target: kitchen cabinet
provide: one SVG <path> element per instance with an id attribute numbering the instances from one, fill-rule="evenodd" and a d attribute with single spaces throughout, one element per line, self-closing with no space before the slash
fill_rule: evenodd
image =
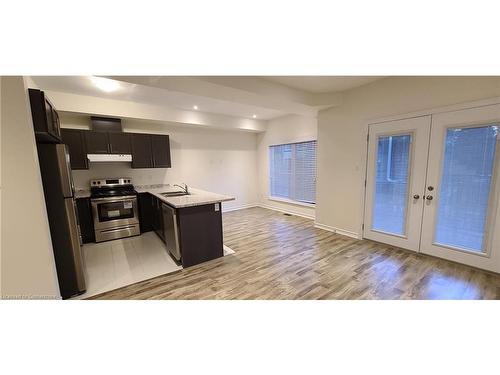
<path id="1" fill-rule="evenodd" d="M 153 168 L 170 168 L 171 166 L 170 150 L 169 135 L 151 135 L 151 148 L 153 163 Z"/>
<path id="2" fill-rule="evenodd" d="M 184 267 L 188 267 L 223 256 L 223 238 L 221 204 L 220 202 L 195 206 L 177 208 L 149 193 L 141 193 L 139 196 L 141 229 L 150 227 L 166 245 L 166 249 L 174 260 Z"/>
<path id="3" fill-rule="evenodd" d="M 223 256 L 223 244 L 222 215 L 219 203 L 205 205 L 181 208 L 177 209 L 177 216 L 178 234 L 183 268 L 188 267 Z"/>
<path id="4" fill-rule="evenodd" d="M 167 168 L 171 167 L 171 163 L 169 139 L 169 135 L 163 135 L 132 133 L 106 132 L 71 129 L 62 129 L 62 142 L 68 146 L 71 160 L 72 169 L 89 169 L 87 154 L 132 154 L 132 168 Z"/>
<path id="5" fill-rule="evenodd" d="M 169 136 L 167 135 L 144 134 L 134 133 L 132 136 L 132 168 L 167 168 L 171 167 Z"/>
<path id="6" fill-rule="evenodd" d="M 153 230 L 153 196 L 148 193 L 139 193 L 138 196 L 139 216 L 140 222 L 140 226 L 141 234 Z"/>
<path id="7" fill-rule="evenodd" d="M 61 143 L 60 123 L 58 114 L 51 102 L 48 100 L 43 91 L 35 89 L 28 89 L 28 91 L 35 135 L 38 142 L 43 143 Z"/>
<path id="8" fill-rule="evenodd" d="M 152 168 L 153 166 L 151 150 L 151 139 L 149 134 L 138 134 L 134 133 L 131 137 L 132 137 L 132 168 Z"/>
<path id="9" fill-rule="evenodd" d="M 108 137 L 108 133 L 104 132 L 94 131 L 85 131 L 84 133 L 87 152 L 89 154 L 109 154 Z"/>
<path id="10" fill-rule="evenodd" d="M 117 118 L 102 117 L 96 116 L 91 116 L 92 130 L 102 132 L 115 132 L 121 133 L 122 131 L 121 119 Z"/>
<path id="11" fill-rule="evenodd" d="M 109 153 L 114 154 L 131 154 L 131 145 L 130 134 L 126 133 L 113 132 L 109 132 L 108 135 L 109 149 Z"/>
<path id="12" fill-rule="evenodd" d="M 95 242 L 95 234 L 93 220 L 90 198 L 77 198 L 76 201 L 78 220 L 80 228 L 80 231 L 83 243 L 91 243 Z"/>
<path id="13" fill-rule="evenodd" d="M 84 131 L 86 147 L 89 154 L 131 154 L 131 149 L 130 134 L 126 133 L 116 132 Z"/>
<path id="14" fill-rule="evenodd" d="M 69 154 L 70 158 L 71 170 L 81 170 L 89 168 L 88 163 L 87 153 L 85 145 L 84 135 L 82 130 L 72 129 L 61 129 L 61 133 L 62 141 L 67 147 Z"/>

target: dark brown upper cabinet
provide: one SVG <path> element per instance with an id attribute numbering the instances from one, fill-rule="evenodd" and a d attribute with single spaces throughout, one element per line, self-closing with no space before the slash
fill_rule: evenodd
<path id="1" fill-rule="evenodd" d="M 131 139 L 130 134 L 124 133 L 120 133 L 108 132 L 109 150 L 110 154 L 131 154 Z"/>
<path id="2" fill-rule="evenodd" d="M 149 134 L 137 134 L 133 133 L 131 137 L 132 142 L 132 168 L 153 168 L 153 164 L 151 148 L 151 138 Z"/>
<path id="3" fill-rule="evenodd" d="M 109 150 L 108 133 L 104 132 L 94 131 L 84 131 L 87 154 L 108 154 Z"/>
<path id="4" fill-rule="evenodd" d="M 89 165 L 87 154 L 132 154 L 132 168 L 167 168 L 171 167 L 171 163 L 169 139 L 169 135 L 162 135 L 135 133 L 103 132 L 72 129 L 62 129 L 62 142 L 68 146 L 71 162 L 72 169 L 89 169 Z"/>
<path id="5" fill-rule="evenodd" d="M 96 131 L 105 132 L 115 132 L 122 133 L 121 119 L 117 118 L 100 117 L 96 116 L 91 116 L 92 130 Z"/>
<path id="6" fill-rule="evenodd" d="M 85 146 L 84 131 L 80 130 L 72 129 L 61 129 L 61 134 L 63 143 L 67 146 L 70 158 L 71 169 L 76 170 L 89 168 L 86 148 Z"/>
<path id="7" fill-rule="evenodd" d="M 43 143 L 61 143 L 60 123 L 58 114 L 51 102 L 46 97 L 43 91 L 35 89 L 28 89 L 34 130 L 37 141 Z"/>
<path id="8" fill-rule="evenodd" d="M 126 133 L 113 132 L 85 131 L 85 138 L 87 153 L 92 154 L 131 154 L 131 147 L 130 134 Z"/>
<path id="9" fill-rule="evenodd" d="M 171 167 L 170 147 L 169 142 L 169 135 L 140 134 L 136 133 L 132 135 L 132 168 L 167 168 Z"/>
<path id="10" fill-rule="evenodd" d="M 151 135 L 151 144 L 153 164 L 153 168 L 170 168 L 171 166 L 170 146 L 169 139 L 169 135 Z"/>

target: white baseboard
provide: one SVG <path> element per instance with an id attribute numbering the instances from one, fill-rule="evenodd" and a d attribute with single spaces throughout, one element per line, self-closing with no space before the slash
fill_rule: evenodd
<path id="1" fill-rule="evenodd" d="M 258 204 L 259 207 L 276 211 L 286 213 L 292 215 L 314 220 L 315 219 L 315 215 L 309 215 L 301 213 L 291 210 L 278 208 L 276 207 L 264 204 Z"/>
<path id="2" fill-rule="evenodd" d="M 236 207 L 226 208 L 228 209 L 223 208 L 222 212 L 228 212 L 245 209 L 256 207 L 259 207 L 276 211 L 286 213 L 292 215 L 314 220 L 315 216 L 296 212 L 292 210 L 283 209 L 268 205 L 264 204 L 254 203 L 256 204 L 249 204 L 241 205 Z M 316 222 L 313 225 L 317 228 L 356 239 L 362 239 L 362 237 L 359 233 L 338 228 L 337 228 Z"/>
<path id="3" fill-rule="evenodd" d="M 359 233 L 351 231 L 344 230 L 339 228 L 336 229 L 336 234 L 344 235 L 345 236 L 356 239 L 360 239 L 362 238 Z"/>
<path id="4" fill-rule="evenodd" d="M 246 204 L 234 207 L 226 208 L 223 207 L 222 210 L 222 212 L 228 212 L 245 209 L 256 207 L 260 206 L 259 205 L 255 203 L 253 204 Z"/>
<path id="5" fill-rule="evenodd" d="M 317 228 L 321 229 L 335 233 L 336 232 L 336 228 L 323 224 L 321 224 L 317 222 L 315 222 L 314 226 Z"/>
<path id="6" fill-rule="evenodd" d="M 361 237 L 359 233 L 345 230 L 343 229 L 333 227 L 323 224 L 316 222 L 315 223 L 314 227 L 321 229 L 329 231 L 338 234 L 357 239 L 361 239 Z"/>

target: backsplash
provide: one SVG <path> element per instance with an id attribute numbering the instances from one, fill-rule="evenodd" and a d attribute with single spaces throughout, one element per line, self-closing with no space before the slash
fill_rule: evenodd
<path id="1" fill-rule="evenodd" d="M 89 170 L 74 170 L 73 173 L 74 184 L 76 189 L 88 189 L 90 185 L 90 180 L 93 179 L 107 178 L 130 177 L 134 185 L 149 185 L 175 183 L 180 182 L 178 175 L 176 179 L 175 172 L 171 169 L 164 168 L 152 169 L 133 169 L 130 167 L 130 163 L 123 163 L 117 162 L 105 163 L 91 163 Z"/>

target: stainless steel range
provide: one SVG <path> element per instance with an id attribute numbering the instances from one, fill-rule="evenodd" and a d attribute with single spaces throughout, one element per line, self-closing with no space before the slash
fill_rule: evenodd
<path id="1" fill-rule="evenodd" d="M 91 180 L 91 202 L 94 224 L 96 242 L 99 242 L 138 235 L 140 231 L 137 202 L 137 192 L 135 191 L 130 178 L 123 178 Z"/>

